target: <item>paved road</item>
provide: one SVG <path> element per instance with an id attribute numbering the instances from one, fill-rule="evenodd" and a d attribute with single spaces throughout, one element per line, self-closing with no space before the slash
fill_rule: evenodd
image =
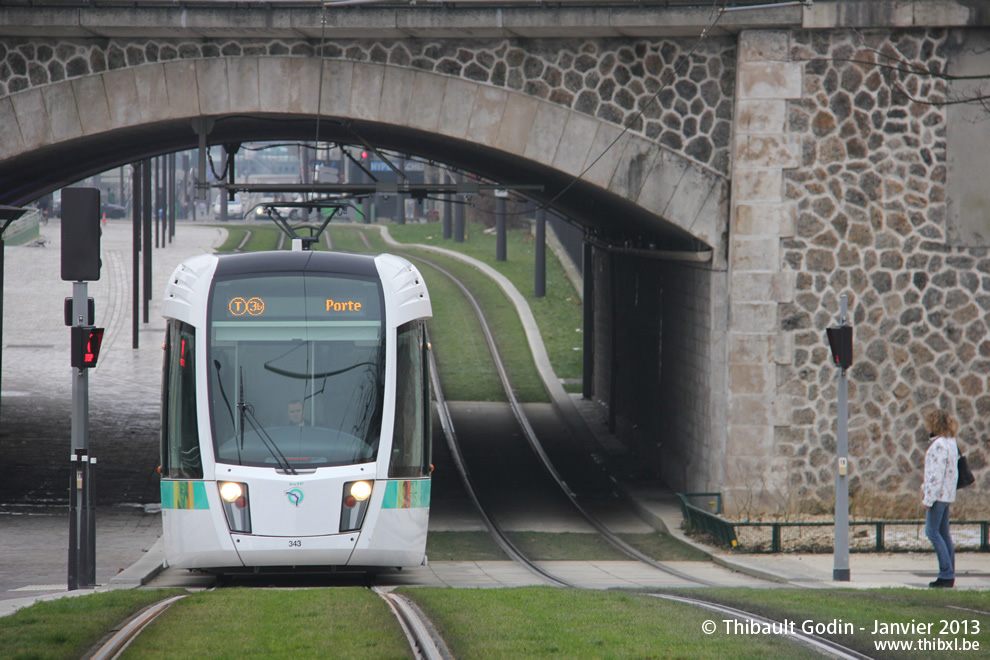
<path id="1" fill-rule="evenodd" d="M 60 280 L 60 223 L 55 219 L 42 228 L 43 247 L 6 247 L 5 266 L 2 391 L 0 407 L 0 446 L 5 474 L 0 481 L 0 505 L 67 503 L 71 443 L 71 369 L 69 365 L 69 332 L 63 323 L 63 300 L 72 293 L 72 283 Z M 173 244 L 153 251 L 153 290 L 148 323 L 141 325 L 139 350 L 131 348 L 131 227 L 129 221 L 109 221 L 103 231 L 101 280 L 90 284 L 89 292 L 96 302 L 96 325 L 107 328 L 98 366 L 90 373 L 90 453 L 97 458 L 97 497 L 99 504 L 152 503 L 159 499 L 157 477 L 161 348 L 164 324 L 159 314 L 159 299 L 172 269 L 185 257 L 211 251 L 224 234 L 221 230 L 190 223 L 180 223 Z"/>

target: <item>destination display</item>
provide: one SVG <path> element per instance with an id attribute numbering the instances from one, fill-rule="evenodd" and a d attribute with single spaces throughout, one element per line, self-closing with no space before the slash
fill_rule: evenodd
<path id="1" fill-rule="evenodd" d="M 262 276 L 229 282 L 220 281 L 216 283 L 213 297 L 212 322 L 287 321 L 381 321 L 381 300 L 377 284 L 366 280 L 315 275 Z"/>

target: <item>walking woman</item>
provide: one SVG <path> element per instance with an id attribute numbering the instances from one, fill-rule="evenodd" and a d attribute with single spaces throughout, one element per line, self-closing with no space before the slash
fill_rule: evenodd
<path id="1" fill-rule="evenodd" d="M 949 507 L 956 497 L 958 449 L 955 435 L 959 424 L 947 411 L 939 409 L 931 412 L 924 419 L 930 438 L 930 444 L 925 457 L 924 479 L 921 489 L 922 501 L 927 510 L 925 531 L 934 548 L 938 560 L 939 570 L 937 579 L 928 585 L 933 588 L 950 588 L 954 586 L 955 571 L 954 548 L 949 525 Z"/>

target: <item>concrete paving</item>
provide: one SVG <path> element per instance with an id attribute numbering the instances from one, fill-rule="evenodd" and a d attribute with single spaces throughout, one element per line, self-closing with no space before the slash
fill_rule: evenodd
<path id="1" fill-rule="evenodd" d="M 157 312 L 157 297 L 174 265 L 187 256 L 208 251 L 222 239 L 222 231 L 180 222 L 176 243 L 155 251 L 155 295 L 148 324 L 141 329 L 141 347 L 133 351 L 130 344 L 130 224 L 111 221 L 104 232 L 104 277 L 89 288 L 97 303 L 97 324 L 108 328 L 103 352 L 90 384 L 93 413 L 107 431 L 104 440 L 94 439 L 94 455 L 102 455 L 100 467 L 120 478 L 128 470 L 140 472 L 133 492 L 145 492 L 144 480 L 157 485 L 157 476 L 144 474 L 157 459 L 157 413 L 163 324 Z M 26 436 L 24 418 L 53 420 L 48 426 L 67 429 L 71 391 L 66 328 L 61 323 L 63 298 L 70 294 L 71 286 L 59 279 L 58 225 L 54 222 L 41 230 L 47 246 L 7 248 L 1 441 L 7 465 L 26 471 L 29 458 L 32 471 L 23 483 L 44 479 L 37 472 L 38 454 L 52 454 L 52 465 L 63 469 L 70 450 L 69 433 Z M 681 513 L 669 493 L 638 487 L 631 481 L 627 488 L 645 520 L 711 555 L 712 562 L 671 562 L 671 566 L 689 575 L 726 585 L 825 587 L 925 587 L 937 574 L 933 553 L 853 554 L 850 559 L 851 582 L 832 583 L 832 554 L 751 555 L 701 546 L 680 531 Z M 89 591 L 66 592 L 68 525 L 66 508 L 33 499 L 31 491 L 15 492 L 0 490 L 0 616 L 35 602 Z M 186 571 L 161 571 L 160 512 L 146 501 L 132 506 L 103 506 L 97 510 L 97 590 L 136 587 L 156 578 L 155 585 L 192 584 Z M 509 561 L 433 562 L 428 566 L 381 575 L 382 584 L 411 584 L 462 587 L 503 587 L 542 584 L 543 580 Z M 634 562 L 620 561 L 545 562 L 545 568 L 575 583 L 592 588 L 688 586 L 684 580 Z M 957 588 L 990 590 L 990 553 L 969 552 L 957 554 Z M 608 436 L 594 410 L 574 401 L 608 461 L 622 463 L 621 446 Z M 477 527 L 469 515 L 431 520 L 433 529 L 453 530 Z"/>
<path id="2" fill-rule="evenodd" d="M 4 478 L 0 480 L 0 614 L 40 599 L 64 595 L 67 583 L 69 474 L 68 461 L 71 451 L 71 372 L 67 329 L 63 323 L 63 299 L 72 294 L 72 283 L 60 280 L 60 222 L 54 219 L 41 228 L 41 240 L 34 245 L 5 248 L 2 401 L 0 405 L 0 443 L 4 457 Z M 161 563 L 160 554 L 151 553 L 161 533 L 157 467 L 163 324 L 159 299 L 173 267 L 189 256 L 211 251 L 226 236 L 224 231 L 194 223 L 180 223 L 173 243 L 153 250 L 152 296 L 147 324 L 140 324 L 138 350 L 132 348 L 131 301 L 131 224 L 127 221 L 107 221 L 101 239 L 102 267 L 100 280 L 90 283 L 88 294 L 95 299 L 97 325 L 107 329 L 97 367 L 90 371 L 90 449 L 96 460 L 97 501 L 107 505 L 97 508 L 96 581 L 107 588 L 135 585 L 133 566 L 144 572 L 148 556 L 152 567 Z"/>

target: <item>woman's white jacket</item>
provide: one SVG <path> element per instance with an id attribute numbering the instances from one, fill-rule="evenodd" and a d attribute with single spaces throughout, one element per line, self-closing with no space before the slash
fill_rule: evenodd
<path id="1" fill-rule="evenodd" d="M 922 487 L 922 499 L 925 507 L 931 507 L 935 501 L 954 502 L 956 495 L 956 487 L 958 475 L 958 448 L 955 438 L 937 437 L 931 440 L 925 458 L 924 480 Z"/>

